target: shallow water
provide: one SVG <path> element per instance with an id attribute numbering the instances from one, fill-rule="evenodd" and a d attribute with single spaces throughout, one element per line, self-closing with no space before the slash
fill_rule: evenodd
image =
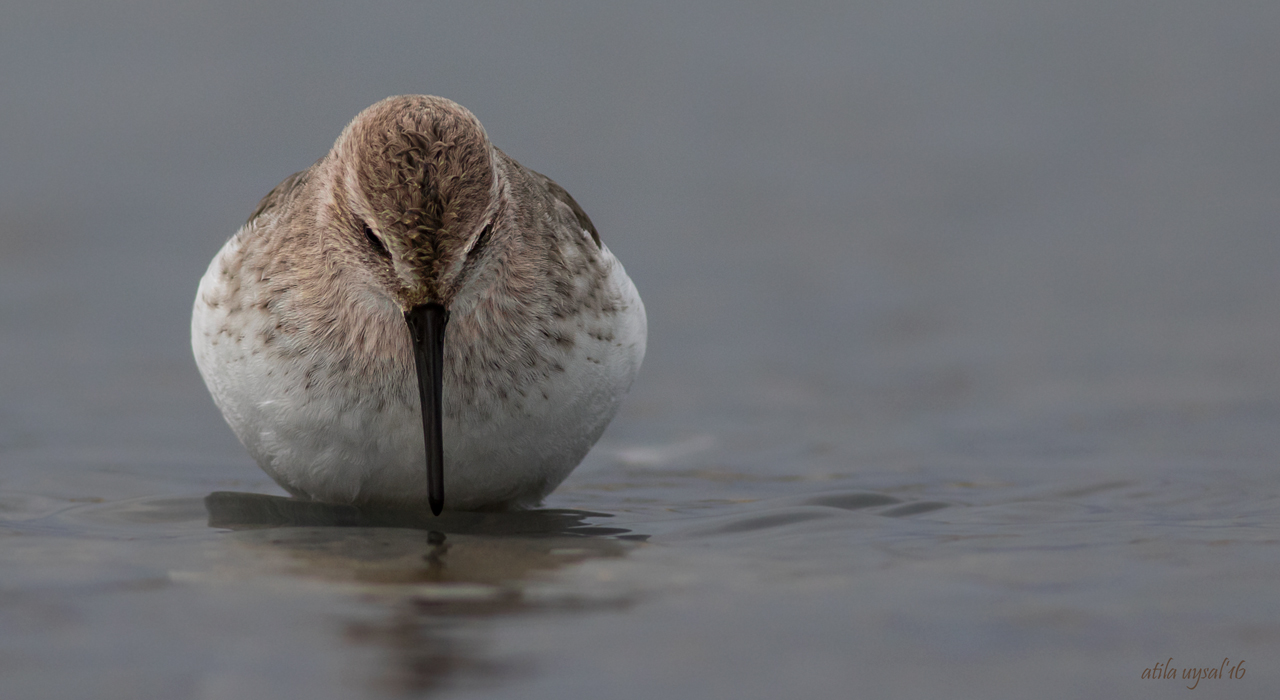
<path id="1" fill-rule="evenodd" d="M 12 9 L 0 30 L 0 307 L 0 698 L 451 697 L 1169 697 L 1275 697 L 1280 636 L 1280 484 L 1280 187 L 1274 40 L 1280 9 L 1245 3 L 1083 3 L 1043 10 L 993 1 L 644 10 L 567 3 L 533 8 L 468 4 L 428 11 L 398 5 L 318 6 L 301 18 L 282 6 L 158 7 L 122 2 Z M 441 93 L 472 108 L 502 149 L 573 191 L 635 280 L 650 312 L 650 350 L 637 385 L 599 446 L 538 512 L 427 517 L 290 502 L 249 460 L 218 416 L 191 362 L 186 325 L 196 282 L 212 255 L 271 185 L 320 156 L 350 116 L 388 93 Z M 1182 681 L 1183 668 L 1221 668 L 1244 676 Z M 1142 680 L 1143 670 L 1168 662 L 1178 679 Z"/>

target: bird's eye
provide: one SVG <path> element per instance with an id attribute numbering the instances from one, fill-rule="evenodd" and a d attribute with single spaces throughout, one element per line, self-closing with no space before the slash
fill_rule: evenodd
<path id="1" fill-rule="evenodd" d="M 492 230 L 492 224 L 488 224 L 483 228 L 481 233 L 473 244 L 466 257 L 468 261 L 472 261 L 478 258 L 483 252 L 489 240 Z"/>
<path id="2" fill-rule="evenodd" d="M 366 222 L 363 226 L 363 232 L 365 237 L 377 255 L 390 258 L 390 254 L 387 248 L 381 239 L 375 235 L 369 225 Z"/>

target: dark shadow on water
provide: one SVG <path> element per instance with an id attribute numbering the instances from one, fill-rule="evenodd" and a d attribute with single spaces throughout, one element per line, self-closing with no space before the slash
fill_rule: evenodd
<path id="1" fill-rule="evenodd" d="M 680 533 L 684 537 L 700 537 L 730 535 L 749 535 L 756 538 L 787 531 L 793 534 L 803 531 L 806 524 L 849 522 L 854 512 L 876 517 L 908 518 L 952 507 L 950 503 L 938 501 L 908 501 L 885 494 L 865 491 L 835 491 L 821 494 L 794 496 L 758 501 L 738 510 L 703 519 Z"/>
<path id="2" fill-rule="evenodd" d="M 822 506 L 852 510 L 856 510 L 879 507 L 901 503 L 900 499 L 879 493 L 854 491 L 855 492 L 843 492 L 806 497 L 799 502 L 804 505 Z"/>
<path id="3" fill-rule="evenodd" d="M 417 509 L 377 508 L 316 502 L 254 493 L 230 492 L 213 492 L 205 498 L 210 527 L 236 530 L 262 528 L 301 527 L 358 527 L 399 528 L 433 531 L 450 534 L 513 536 L 547 535 L 614 538 L 643 541 L 648 537 L 622 528 L 601 527 L 589 523 L 588 519 L 613 517 L 609 514 L 586 511 L 551 509 L 503 512 L 474 512 L 446 511 L 438 517 Z"/>
<path id="4" fill-rule="evenodd" d="M 944 502 L 930 501 L 920 501 L 905 504 L 897 507 L 885 510 L 879 512 L 880 515 L 888 517 L 908 517 L 923 514 L 950 507 L 950 504 Z"/>

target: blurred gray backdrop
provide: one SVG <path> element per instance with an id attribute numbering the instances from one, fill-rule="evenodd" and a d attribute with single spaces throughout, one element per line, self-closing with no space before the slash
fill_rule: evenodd
<path id="1" fill-rule="evenodd" d="M 676 3 L 604 7 L 591 3 L 23 3 L 6 7 L 0 31 L 0 445 L 51 445 L 237 453 L 189 359 L 186 316 L 205 264 L 269 188 L 324 153 L 347 119 L 389 94 L 424 92 L 451 97 L 477 113 L 500 148 L 565 185 L 582 202 L 643 292 L 651 320 L 650 354 L 632 400 L 610 437 L 660 441 L 686 430 L 723 431 L 785 444 L 821 438 L 849 457 L 917 449 L 984 450 L 940 441 L 1033 436 L 1048 413 L 1117 411 L 1150 401 L 1250 405 L 1276 419 L 1279 339 L 1280 83 L 1276 74 L 1280 4 L 1257 2 L 1086 2 L 1055 6 L 996 2 Z M 628 416 L 656 412 L 644 437 L 628 434 Z"/>

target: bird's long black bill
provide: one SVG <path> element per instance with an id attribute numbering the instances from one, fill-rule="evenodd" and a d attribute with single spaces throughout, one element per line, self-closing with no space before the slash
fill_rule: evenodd
<path id="1" fill-rule="evenodd" d="M 444 499 L 442 420 L 442 386 L 444 333 L 449 314 L 441 304 L 429 303 L 416 306 L 404 314 L 410 330 L 420 393 L 421 411 L 426 449 L 426 461 L 429 505 L 434 515 L 439 515 L 443 509 Z"/>

